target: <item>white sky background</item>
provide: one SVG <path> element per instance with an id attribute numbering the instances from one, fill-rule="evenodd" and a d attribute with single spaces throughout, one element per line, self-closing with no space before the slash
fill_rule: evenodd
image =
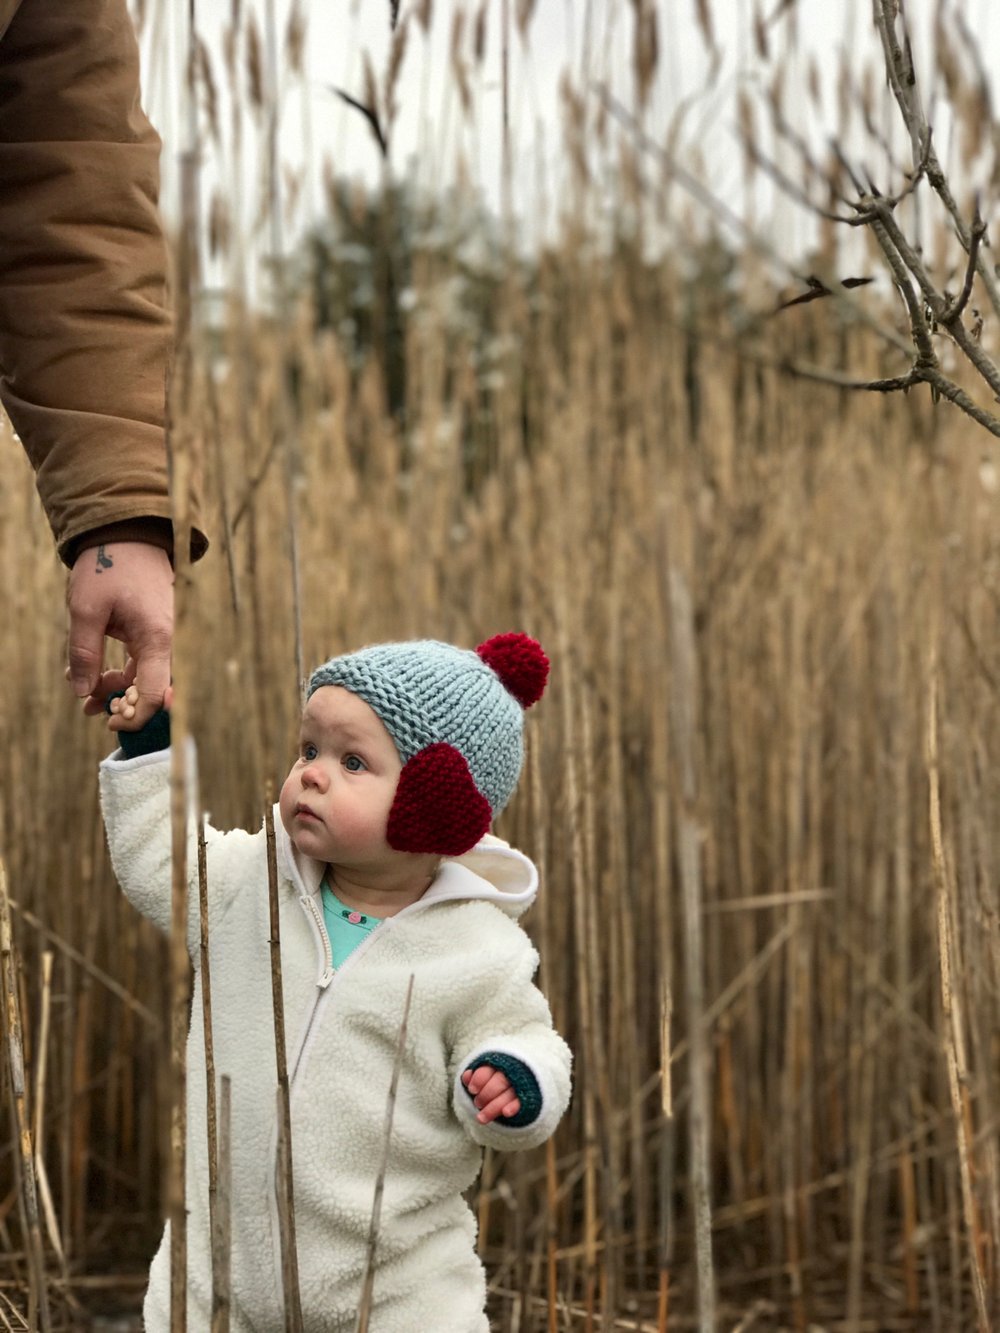
<path id="1" fill-rule="evenodd" d="M 647 134 L 659 143 L 672 142 L 677 161 L 694 168 L 718 197 L 744 216 L 783 254 L 799 253 L 816 240 L 815 219 L 779 200 L 762 180 L 748 193 L 737 138 L 737 89 L 764 92 L 779 64 L 785 72 L 785 115 L 821 154 L 827 138 L 838 133 L 837 78 L 845 64 L 861 80 L 870 68 L 878 97 L 877 117 L 887 131 L 895 124 L 871 26 L 871 0 L 803 0 L 784 8 L 780 0 L 705 0 L 721 59 L 714 82 L 697 0 L 657 0 L 659 63 L 644 121 Z M 474 186 L 496 212 L 502 207 L 501 22 L 504 0 L 433 0 L 431 30 L 426 36 L 415 19 L 421 0 L 401 0 L 399 18 L 408 20 L 408 39 L 397 93 L 398 117 L 391 136 L 390 169 L 433 193 L 459 181 Z M 590 117 L 598 112 L 596 85 L 604 85 L 630 109 L 637 105 L 632 61 L 634 0 L 537 0 L 523 43 L 513 17 L 524 0 L 510 0 L 509 84 L 512 206 L 526 240 L 552 231 L 566 202 L 568 175 L 560 85 L 565 80 L 584 98 Z M 284 46 L 291 0 L 242 0 L 243 27 L 252 12 L 265 40 L 272 5 L 282 64 L 281 131 L 284 248 L 324 211 L 323 169 L 375 186 L 383 168 L 373 136 L 363 117 L 329 92 L 333 84 L 364 100 L 366 57 L 381 88 L 390 51 L 390 0 L 300 0 L 306 20 L 305 77 L 290 74 Z M 201 114 L 203 200 L 220 191 L 245 233 L 267 213 L 261 166 L 262 127 L 250 113 L 246 85 L 246 42 L 240 44 L 237 66 L 242 167 L 234 147 L 233 106 L 222 49 L 224 30 L 231 24 L 234 0 L 196 0 L 197 24 L 208 51 L 219 95 L 222 145 L 212 145 Z M 145 103 L 164 140 L 164 207 L 176 217 L 177 159 L 185 143 L 181 55 L 188 5 L 177 0 L 147 0 L 142 39 Z M 914 31 L 925 99 L 933 107 L 941 92 L 929 41 L 934 13 L 960 8 L 974 33 L 987 71 L 1000 68 L 1000 4 L 987 0 L 912 0 L 906 8 Z M 898 189 L 882 154 L 869 143 L 862 152 L 857 114 L 847 137 L 883 189 Z M 586 135 L 597 180 L 609 180 L 621 132 L 614 124 L 602 154 L 591 124 Z M 464 115 L 450 52 L 458 14 L 465 14 L 461 47 L 473 105 Z M 665 220 L 667 235 L 685 232 L 688 217 L 706 211 L 674 188 Z M 752 36 L 755 8 L 769 16 L 770 68 L 760 65 Z M 938 152 L 945 164 L 957 150 L 944 114 L 932 115 Z M 473 57 L 473 29 L 481 7 L 485 14 L 485 51 L 481 65 Z M 589 208 L 610 211 L 616 203 L 607 184 L 590 194 Z M 792 176 L 801 176 L 787 147 L 775 147 L 765 140 Z M 814 66 L 819 102 L 808 96 L 810 63 Z M 659 181 L 659 167 L 646 158 L 647 175 Z M 258 248 L 267 244 L 267 228 L 258 226 Z"/>

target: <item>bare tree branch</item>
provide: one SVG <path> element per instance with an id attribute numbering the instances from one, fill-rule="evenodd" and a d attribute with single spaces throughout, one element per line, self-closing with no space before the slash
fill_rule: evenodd
<path id="1" fill-rule="evenodd" d="M 377 141 L 382 157 L 388 157 L 388 145 L 376 109 L 360 101 L 341 89 L 331 85 L 330 89 L 348 105 L 359 111 L 368 122 Z"/>
<path id="2" fill-rule="evenodd" d="M 791 263 L 787 255 L 780 252 L 689 171 L 663 146 L 650 137 L 627 108 L 602 85 L 594 84 L 594 89 L 608 110 L 628 131 L 637 147 L 646 153 L 657 158 L 670 177 L 698 202 L 708 209 L 741 237 L 752 251 L 808 286 L 808 276 Z M 886 343 L 908 357 L 912 356 L 913 346 L 892 327 L 877 320 L 871 312 L 849 298 L 844 291 L 835 290 L 832 294 L 837 307 L 850 319 L 867 327 Z"/>
<path id="3" fill-rule="evenodd" d="M 963 248 L 968 253 L 972 247 L 972 237 L 953 196 L 938 158 L 929 141 L 930 130 L 918 101 L 912 61 L 905 56 L 897 38 L 894 25 L 895 0 L 873 0 L 876 26 L 882 43 L 889 83 L 910 137 L 915 159 L 926 157 L 928 179 L 950 215 Z M 980 254 L 977 258 L 976 270 L 985 287 L 995 314 L 1000 318 L 1000 289 L 995 276 Z"/>
<path id="4" fill-rule="evenodd" d="M 911 333 L 919 355 L 927 362 L 933 363 L 936 359 L 931 340 L 930 328 L 912 285 L 907 265 L 896 244 L 896 239 L 886 221 L 887 217 L 892 223 L 892 213 L 887 209 L 884 214 L 878 214 L 871 224 L 872 230 L 892 272 L 895 283 L 907 307 L 910 321 Z"/>
<path id="5" fill-rule="evenodd" d="M 982 219 L 977 201 L 971 236 L 965 279 L 961 293 L 957 299 L 942 316 L 942 321 L 946 325 L 959 318 L 968 303 L 971 295 L 980 246 L 986 234 L 986 226 Z"/>

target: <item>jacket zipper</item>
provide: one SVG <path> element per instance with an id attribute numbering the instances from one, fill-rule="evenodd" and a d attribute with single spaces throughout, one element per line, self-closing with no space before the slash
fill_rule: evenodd
<path id="1" fill-rule="evenodd" d="M 332 947 L 322 914 L 311 896 L 303 896 L 300 900 L 311 914 L 319 932 L 324 951 L 325 963 L 325 968 L 317 983 L 320 990 L 325 990 L 333 979 L 335 972 L 332 955 Z"/>

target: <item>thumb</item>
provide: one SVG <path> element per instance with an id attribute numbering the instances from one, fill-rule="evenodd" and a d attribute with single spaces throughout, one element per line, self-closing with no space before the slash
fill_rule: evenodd
<path id="1" fill-rule="evenodd" d="M 139 728 L 163 706 L 165 694 L 171 682 L 169 650 L 146 649 L 135 654 L 135 672 L 134 683 L 139 695 L 133 726 Z"/>
<path id="2" fill-rule="evenodd" d="M 87 696 L 92 692 L 99 680 L 103 663 L 104 633 L 105 626 L 93 618 L 71 610 L 69 634 L 69 679 L 75 694 L 79 697 Z"/>

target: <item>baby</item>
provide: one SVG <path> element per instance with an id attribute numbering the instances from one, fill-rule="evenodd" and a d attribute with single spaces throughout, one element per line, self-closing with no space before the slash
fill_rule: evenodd
<path id="1" fill-rule="evenodd" d="M 553 1029 L 548 1005 L 532 980 L 539 958 L 517 919 L 534 901 L 538 878 L 532 861 L 487 832 L 513 792 L 522 764 L 523 713 L 544 691 L 549 664 L 539 644 L 522 634 L 503 634 L 470 651 L 431 641 L 383 644 L 331 659 L 309 678 L 298 755 L 282 787 L 275 818 L 285 1025 L 291 1101 L 295 1207 L 301 1299 L 307 1333 L 353 1333 L 385 1127 L 387 1097 L 410 976 L 415 982 L 394 1113 L 377 1251 L 371 1333 L 487 1333 L 485 1277 L 475 1249 L 475 1220 L 462 1195 L 478 1176 L 483 1145 L 503 1150 L 535 1147 L 550 1136 L 569 1102 L 571 1053 Z M 276 1189 L 277 1121 L 265 834 L 206 828 L 215 1068 L 232 1079 L 232 1333 L 283 1333 L 284 1321 Z M 114 871 L 134 906 L 165 930 L 169 929 L 171 889 L 168 714 L 162 711 L 140 732 L 117 732 L 124 746 L 101 764 L 102 805 Z M 211 1286 L 205 1079 L 196 875 L 192 871 L 188 942 L 196 977 L 188 1049 L 188 1328 L 210 1328 Z M 147 1333 L 169 1329 L 169 1226 L 153 1261 L 143 1315 Z M 131 716 L 136 696 L 127 671 L 117 683 L 128 688 L 108 705 L 117 728 Z"/>

